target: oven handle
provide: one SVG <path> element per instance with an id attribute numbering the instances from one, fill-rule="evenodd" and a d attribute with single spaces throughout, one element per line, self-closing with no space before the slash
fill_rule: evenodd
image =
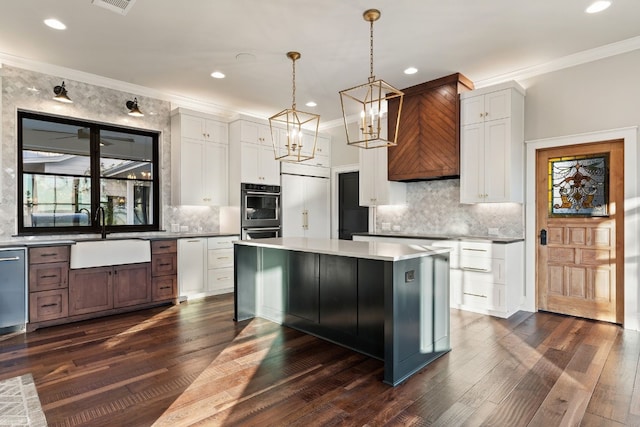
<path id="1" fill-rule="evenodd" d="M 245 190 L 245 194 L 248 195 L 258 195 L 275 196 L 280 196 L 280 193 L 264 192 L 246 191 Z"/>
<path id="2" fill-rule="evenodd" d="M 275 231 L 280 230 L 280 227 L 259 227 L 255 228 L 243 228 L 243 230 L 247 232 L 260 231 Z"/>

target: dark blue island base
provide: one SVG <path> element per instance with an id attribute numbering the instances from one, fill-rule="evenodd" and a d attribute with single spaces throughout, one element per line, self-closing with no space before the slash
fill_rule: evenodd
<path id="1" fill-rule="evenodd" d="M 327 340 L 384 361 L 384 383 L 396 386 L 434 360 L 450 350 L 449 299 L 449 255 L 446 250 L 422 251 L 419 255 L 408 257 L 358 257 L 356 251 L 343 255 L 323 251 L 313 252 L 313 245 L 301 245 L 299 250 L 287 239 L 264 239 L 271 242 L 285 241 L 279 248 L 277 244 L 261 245 L 256 241 L 237 242 L 234 247 L 235 259 L 235 321 L 241 321 L 258 316 Z M 370 242 L 350 242 L 354 244 L 370 245 Z"/>

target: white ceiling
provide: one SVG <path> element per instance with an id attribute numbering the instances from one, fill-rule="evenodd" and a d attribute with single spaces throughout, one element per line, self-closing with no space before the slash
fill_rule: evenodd
<path id="1" fill-rule="evenodd" d="M 126 16 L 92 5 L 91 0 L 1 0 L 0 5 L 0 61 L 23 60 L 54 65 L 110 78 L 188 99 L 259 116 L 267 117 L 291 106 L 291 62 L 284 54 L 292 49 L 301 52 L 302 58 L 297 63 L 297 106 L 300 110 L 319 113 L 323 122 L 338 119 L 341 113 L 338 91 L 366 82 L 369 72 L 369 24 L 362 19 L 362 12 L 369 8 L 379 8 L 383 15 L 374 25 L 374 69 L 375 75 L 400 89 L 459 71 L 480 86 L 543 64 L 558 63 L 568 56 L 624 41 L 627 50 L 640 48 L 640 0 L 614 0 L 609 10 L 591 16 L 583 12 L 592 0 L 380 0 L 376 2 L 355 0 L 137 0 Z M 43 19 L 54 17 L 67 24 L 67 31 L 57 31 L 44 26 Z M 213 70 L 223 71 L 228 77 L 220 80 L 209 77 Z M 418 67 L 418 74 L 406 75 L 402 71 L 409 66 Z M 239 61 L 235 58 L 241 53 L 251 54 L 255 59 Z M 318 102 L 316 109 L 303 106 L 309 99 Z M 71 97 L 82 95 L 70 92 Z"/>

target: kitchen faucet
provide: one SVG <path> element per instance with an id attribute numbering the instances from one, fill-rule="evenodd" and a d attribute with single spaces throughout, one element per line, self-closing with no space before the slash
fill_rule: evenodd
<path id="1" fill-rule="evenodd" d="M 102 239 L 106 239 L 106 235 L 105 212 L 104 207 L 100 206 L 96 209 L 95 219 L 94 220 L 98 222 L 99 225 L 100 223 L 100 218 L 101 220 L 101 237 Z"/>

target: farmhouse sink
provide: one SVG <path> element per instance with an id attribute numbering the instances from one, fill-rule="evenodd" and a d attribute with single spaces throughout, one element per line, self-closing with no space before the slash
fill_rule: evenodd
<path id="1" fill-rule="evenodd" d="M 70 259 L 70 268 L 74 269 L 115 265 L 150 262 L 151 258 L 150 241 L 143 239 L 115 239 L 111 240 L 100 240 L 78 241 L 71 246 Z"/>

